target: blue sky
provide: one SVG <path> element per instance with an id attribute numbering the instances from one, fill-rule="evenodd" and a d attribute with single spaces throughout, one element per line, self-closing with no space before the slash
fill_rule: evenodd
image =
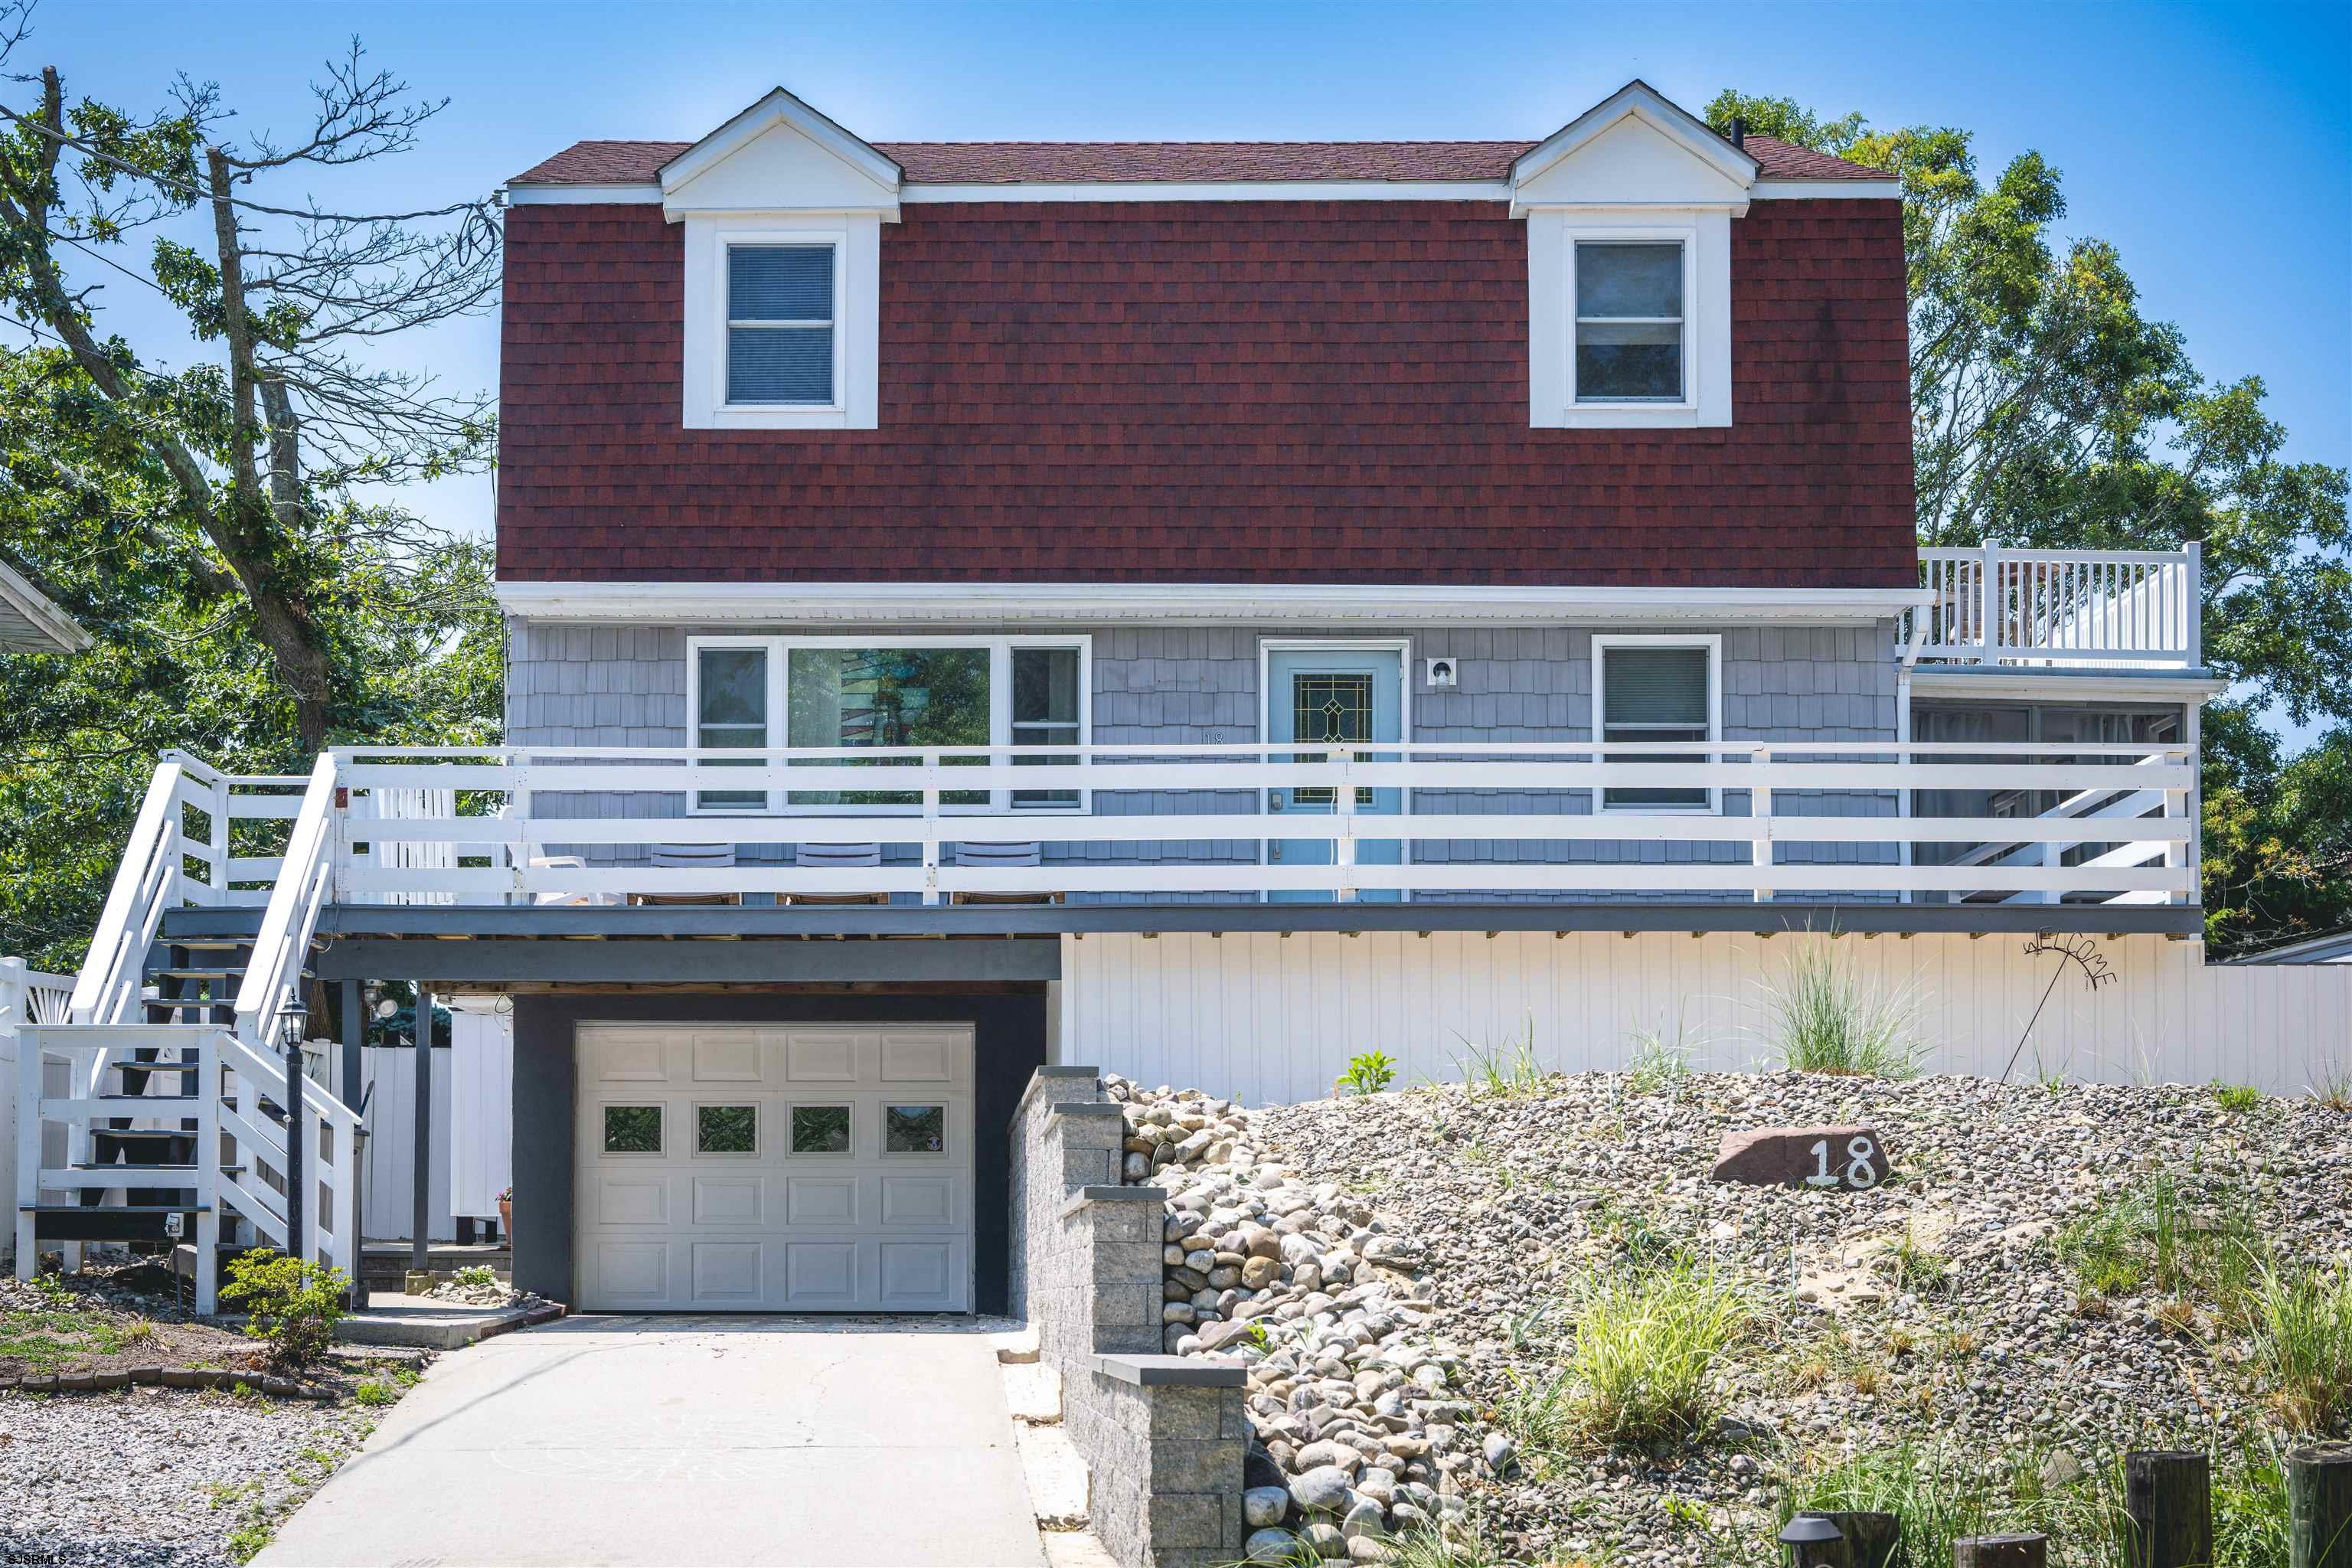
<path id="1" fill-rule="evenodd" d="M 176 71 L 218 81 L 247 123 L 292 133 L 306 124 L 309 79 L 356 32 L 379 64 L 452 103 L 414 155 L 361 176 L 378 207 L 432 204 L 486 190 L 580 137 L 695 138 L 780 81 L 854 131 L 877 140 L 1541 137 L 1636 74 L 1693 110 L 1724 86 L 1792 96 L 1829 114 L 1859 108 L 1876 124 L 1929 122 L 1972 128 L 1988 174 L 2021 149 L 2038 148 L 2063 172 L 2072 205 L 2063 229 L 2117 243 L 2152 314 L 2181 324 L 2199 363 L 2217 381 L 2260 372 L 2297 458 L 2352 461 L 2352 183 L 2345 158 L 2352 112 L 2352 5 L 974 5 L 142 4 L 142 0 L 48 0 L 9 69 L 57 63 L 69 87 L 135 110 L 157 103 Z M 457 386 L 495 386 L 496 324 L 487 318 L 444 327 L 402 351 Z M 489 483 L 461 478 L 412 499 L 438 521 L 487 529 Z M 113 292 L 126 325 L 161 327 L 127 285 Z M 351 177 L 317 192 L 353 204 Z"/>

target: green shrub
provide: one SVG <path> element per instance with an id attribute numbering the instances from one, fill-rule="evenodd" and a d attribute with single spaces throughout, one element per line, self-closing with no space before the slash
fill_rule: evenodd
<path id="1" fill-rule="evenodd" d="M 499 1282 L 495 1270 L 488 1266 L 479 1265 L 459 1268 L 452 1276 L 453 1283 L 465 1288 L 497 1287 Z"/>
<path id="2" fill-rule="evenodd" d="M 1394 1059 L 1383 1052 L 1375 1050 L 1359 1054 L 1350 1058 L 1348 1069 L 1334 1080 L 1334 1092 L 1363 1095 L 1376 1094 L 1390 1088 L 1396 1077 Z"/>
<path id="3" fill-rule="evenodd" d="M 1587 1436 L 1607 1444 L 1632 1445 L 1693 1436 L 1706 1430 L 1716 1414 L 1715 1372 L 1718 1358 L 1746 1332 L 1752 1313 L 1734 1286 L 1685 1264 L 1654 1271 L 1589 1275 L 1573 1299 L 1577 1318 L 1574 1346 L 1567 1363 L 1577 1384 L 1576 1415 Z"/>
<path id="4" fill-rule="evenodd" d="M 1766 985 L 1766 1008 L 1771 1019 L 1772 1045 L 1785 1066 L 1795 1071 L 1890 1079 L 1916 1078 L 1926 1048 L 1917 1033 L 1918 999 L 1907 989 L 1887 992 L 1856 975 L 1829 943 L 1801 942 L 1778 978 Z"/>
<path id="5" fill-rule="evenodd" d="M 2352 1431 L 2352 1268 L 2340 1262 L 2328 1268 L 2263 1269 L 2252 1291 L 2254 1362 L 2283 1422 L 2294 1432 L 2326 1435 Z"/>
<path id="6" fill-rule="evenodd" d="M 249 1316 L 246 1333 L 269 1342 L 271 1361 L 283 1368 L 304 1369 L 315 1364 L 333 1343 L 335 1328 L 344 1314 L 343 1301 L 349 1280 L 341 1269 L 300 1261 L 266 1248 L 257 1248 L 230 1260 L 230 1281 L 218 1291 L 222 1300 L 242 1303 Z"/>
<path id="7" fill-rule="evenodd" d="M 2260 1109 L 2264 1098 L 2260 1089 L 2247 1085 L 2229 1085 L 2217 1080 L 2211 1088 L 2215 1100 L 2221 1108 L 2233 1113 L 2245 1114 Z"/>

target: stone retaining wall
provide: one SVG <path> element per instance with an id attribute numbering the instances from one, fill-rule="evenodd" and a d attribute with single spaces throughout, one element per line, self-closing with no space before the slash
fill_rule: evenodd
<path id="1" fill-rule="evenodd" d="M 1094 1068 L 1039 1068 L 1019 1105 L 1012 1126 L 1012 1302 L 1037 1328 L 1041 1359 L 1059 1375 L 1065 1430 L 1090 1471 L 1089 1527 L 1125 1568 L 1211 1568 L 1242 1556 L 1244 1456 L 1247 1441 L 1243 1367 L 1234 1361 L 1161 1355 L 1163 1194 L 1157 1188 L 1119 1185 L 1124 1125 L 1118 1107 L 1105 1100 Z"/>

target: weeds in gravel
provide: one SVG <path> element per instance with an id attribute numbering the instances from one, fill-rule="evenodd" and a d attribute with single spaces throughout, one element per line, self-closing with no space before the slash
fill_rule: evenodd
<path id="1" fill-rule="evenodd" d="M 2324 1108 L 2341 1113 L 2352 1113 L 2352 1066 L 2339 1065 L 2321 1067 L 2309 1089 L 2310 1097 Z"/>
<path id="2" fill-rule="evenodd" d="M 2324 1435 L 2352 1432 L 2352 1267 L 2340 1262 L 2328 1268 L 2263 1268 L 2252 1294 L 2254 1362 L 2281 1420 L 2294 1432 Z"/>
<path id="3" fill-rule="evenodd" d="M 1927 1297 L 1942 1293 L 1951 1285 L 1949 1263 L 1933 1249 L 1920 1245 L 1912 1232 L 1906 1228 L 1905 1234 L 1891 1245 L 1882 1258 L 1887 1278 L 1895 1288 Z"/>
<path id="4" fill-rule="evenodd" d="M 351 1397 L 353 1402 L 363 1406 L 379 1407 L 394 1404 L 421 1380 L 421 1373 L 404 1366 L 392 1366 L 381 1376 L 362 1381 L 353 1387 Z"/>
<path id="5" fill-rule="evenodd" d="M 1693 1071 L 1678 1025 L 1675 1040 L 1670 1044 L 1656 1028 L 1637 1027 L 1630 1035 L 1633 1048 L 1628 1064 L 1629 1088 L 1633 1094 L 1646 1096 L 1678 1095 Z"/>
<path id="6" fill-rule="evenodd" d="M 2054 1242 L 2059 1258 L 2072 1268 L 2083 1291 L 2089 1297 L 2128 1296 L 2151 1289 L 2178 1298 L 2207 1300 L 2231 1317 L 2242 1312 L 2266 1261 L 2266 1245 L 2251 1215 L 2238 1203 L 2200 1205 L 2170 1173 L 2157 1173 L 2135 1187 L 2111 1196 L 2059 1233 Z"/>
<path id="7" fill-rule="evenodd" d="M 36 1310 L 0 1313 L 0 1359 L 19 1359 L 35 1373 L 48 1373 L 71 1365 L 87 1357 L 111 1355 L 125 1347 L 128 1331 L 102 1314 L 85 1312 L 68 1292 L 59 1291 L 44 1296 L 47 1304 Z M 147 1334 L 152 1335 L 152 1324 L 146 1324 Z"/>
<path id="8" fill-rule="evenodd" d="M 1567 1364 L 1577 1383 L 1576 1417 L 1588 1436 L 1620 1446 L 1692 1436 L 1705 1431 L 1716 1414 L 1715 1372 L 1718 1359 L 1746 1333 L 1753 1316 L 1748 1303 L 1734 1284 L 1685 1264 L 1647 1272 L 1588 1275 L 1570 1300 L 1578 1319 L 1574 1344 Z"/>
<path id="9" fill-rule="evenodd" d="M 1519 1462 L 1539 1479 L 1546 1479 L 1576 1450 L 1584 1433 L 1575 1413 L 1574 1387 L 1568 1367 L 1554 1364 L 1533 1373 L 1507 1372 L 1512 1390 L 1494 1407 L 1494 1425 L 1511 1437 L 1517 1448 Z"/>
<path id="10" fill-rule="evenodd" d="M 1531 1016 L 1523 1019 L 1521 1030 L 1495 1047 L 1487 1047 L 1463 1039 L 1465 1054 L 1453 1058 L 1469 1092 L 1478 1097 L 1509 1099 L 1534 1097 L 1546 1091 L 1549 1076 L 1538 1059 L 1533 1044 L 1534 1027 Z"/>
<path id="11" fill-rule="evenodd" d="M 478 1265 L 457 1269 L 452 1276 L 453 1284 L 466 1288 L 495 1288 L 499 1283 L 494 1268 L 485 1265 Z"/>
<path id="12" fill-rule="evenodd" d="M 1765 984 L 1765 1005 L 1771 1020 L 1773 1047 L 1786 1067 L 1794 1071 L 1886 1079 L 1916 1078 L 1926 1048 L 1917 1033 L 1918 996 L 1911 987 L 1887 991 L 1856 974 L 1829 943 L 1799 945 L 1778 978 Z"/>
<path id="13" fill-rule="evenodd" d="M 1802 1511 L 1877 1511 L 1895 1514 L 1902 1527 L 1897 1560 L 1920 1564 L 1950 1563 L 1953 1540 L 1990 1532 L 2000 1509 L 1993 1482 L 1948 1452 L 1905 1442 L 1892 1447 L 1807 1466 L 1793 1479 L 1781 1500 L 1778 1522 L 1783 1524 Z"/>
<path id="14" fill-rule="evenodd" d="M 2264 1097 L 2259 1089 L 2250 1085 L 2231 1085 L 2216 1080 L 2212 1087 L 2213 1098 L 2222 1109 L 2236 1114 L 2251 1113 L 2262 1106 Z"/>
<path id="15" fill-rule="evenodd" d="M 1431 1527 L 1401 1533 L 1384 1542 L 1389 1552 L 1384 1560 L 1395 1568 L 1508 1568 L 1507 1563 L 1474 1531 L 1458 1530 L 1450 1533 Z"/>

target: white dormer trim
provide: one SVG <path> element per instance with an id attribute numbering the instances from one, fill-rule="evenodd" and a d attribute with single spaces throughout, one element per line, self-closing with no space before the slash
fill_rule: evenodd
<path id="1" fill-rule="evenodd" d="M 875 188 L 876 205 L 890 206 L 894 215 L 904 172 L 894 161 L 780 86 L 661 167 L 659 180 L 666 201 L 772 129 L 786 126 L 869 181 Z"/>
<path id="2" fill-rule="evenodd" d="M 1653 130 L 1737 190 L 1737 195 L 1727 195 L 1727 205 L 1745 205 L 1746 195 L 1757 182 L 1760 166 L 1753 156 L 1731 144 L 1699 120 L 1637 79 L 1561 128 L 1514 163 L 1510 175 L 1513 216 L 1522 216 L 1534 207 L 1573 204 L 1573 199 L 1533 197 L 1530 188 L 1557 167 L 1589 148 L 1627 119 L 1634 120 Z M 1668 199 L 1665 205 L 1690 205 L 1689 196 Z"/>

